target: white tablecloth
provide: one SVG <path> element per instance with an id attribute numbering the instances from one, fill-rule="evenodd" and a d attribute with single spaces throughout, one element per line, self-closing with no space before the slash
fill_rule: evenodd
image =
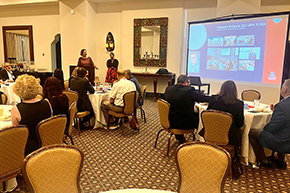
<path id="1" fill-rule="evenodd" d="M 6 114 L 6 116 L 10 116 L 11 115 L 11 111 L 10 111 L 13 106 L 11 105 L 0 105 L 0 109 L 3 108 L 3 118 Z M 0 129 L 5 127 L 10 126 L 12 125 L 12 121 L 10 120 L 8 121 L 4 120 L 0 120 Z"/>
<path id="2" fill-rule="evenodd" d="M 248 110 L 244 110 L 244 124 L 242 128 L 241 127 L 242 133 L 242 145 L 241 149 L 242 163 L 248 166 L 249 162 L 255 165 L 256 163 L 256 157 L 254 153 L 253 149 L 250 143 L 249 142 L 249 137 L 248 135 L 251 128 L 256 129 L 263 129 L 266 124 L 270 121 L 272 114 L 272 112 L 268 112 L 254 113 L 248 112 Z M 195 105 L 195 109 L 198 113 L 199 111 L 199 116 L 200 120 L 198 129 L 197 134 L 203 127 L 203 125 L 201 120 L 201 116 L 200 116 L 202 111 L 207 109 L 207 105 L 197 104 Z M 244 103 L 253 106 L 253 102 L 244 101 Z M 203 140 L 200 136 L 196 134 L 196 138 L 202 141 Z M 263 108 L 268 105 L 262 104 L 260 104 L 260 108 Z M 250 111 L 253 110 L 251 107 Z"/>
<path id="3" fill-rule="evenodd" d="M 5 104 L 10 104 L 8 105 L 13 104 L 20 103 L 20 98 L 13 92 L 12 88 L 14 83 L 10 83 L 6 85 L 2 84 L 4 85 L 2 85 L 0 90 L 7 96 L 7 103 Z"/>
<path id="4" fill-rule="evenodd" d="M 95 124 L 94 128 L 98 128 L 104 126 L 102 125 L 106 125 L 106 121 L 104 117 L 103 113 L 101 109 L 101 102 L 104 100 L 109 100 L 109 92 L 103 93 L 105 92 L 97 92 L 94 94 L 90 94 L 89 97 L 91 103 L 94 111 L 95 117 Z"/>

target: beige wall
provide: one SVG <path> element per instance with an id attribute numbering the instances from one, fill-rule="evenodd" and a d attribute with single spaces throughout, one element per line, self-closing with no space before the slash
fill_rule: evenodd
<path id="1" fill-rule="evenodd" d="M 186 46 L 187 39 L 186 34 L 188 21 L 194 21 L 203 20 L 220 16 L 241 13 L 274 12 L 290 10 L 290 2 L 287 0 L 278 0 L 274 1 L 270 0 L 206 0 L 159 0 L 137 1 L 119 1 L 114 3 L 114 6 L 108 3 L 96 3 L 89 0 L 77 0 L 71 1 L 63 0 L 59 1 L 49 0 L 43 2 L 39 1 L 35 3 L 10 5 L 8 0 L 5 5 L 0 5 L 0 20 L 1 26 L 10 25 L 33 25 L 34 38 L 35 60 L 36 68 L 44 68 L 51 69 L 51 64 L 50 45 L 56 34 L 60 33 L 62 42 L 62 56 L 63 68 L 66 78 L 68 78 L 68 66 L 71 64 L 76 64 L 81 48 L 87 48 L 88 54 L 99 68 L 96 74 L 100 78 L 101 82 L 104 82 L 107 69 L 105 63 L 109 57 L 109 53 L 105 50 L 105 42 L 108 32 L 112 32 L 115 39 L 115 48 L 114 52 L 117 58 L 120 62 L 120 68 L 124 69 L 129 68 L 134 72 L 140 72 L 144 71 L 144 67 L 133 67 L 133 18 L 169 17 L 168 35 L 167 69 L 178 76 L 185 72 L 184 67 L 186 55 Z M 262 94 L 262 102 L 269 103 L 275 103 L 279 97 L 279 88 L 238 84 L 239 95 L 242 90 L 250 88 L 259 90 Z M 211 93 L 217 93 L 222 82 L 209 80 L 211 84 Z M 153 80 L 140 80 L 140 84 L 147 84 L 147 88 L 149 92 L 153 92 Z M 159 79 L 158 92 L 163 93 L 167 85 L 167 81 Z M 159 68 L 157 67 L 149 67 L 148 70 L 154 74 Z M 4 54 L 0 54 L 0 63 L 4 63 Z M 3 53 L 3 43 L 0 47 L 0 53 Z M 18 2 L 33 2 L 28 0 Z M 71 14 L 71 10 L 74 10 L 74 14 Z"/>

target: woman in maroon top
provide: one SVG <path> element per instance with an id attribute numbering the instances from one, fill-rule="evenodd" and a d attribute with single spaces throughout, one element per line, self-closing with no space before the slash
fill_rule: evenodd
<path id="1" fill-rule="evenodd" d="M 83 56 L 78 59 L 78 63 L 77 65 L 78 67 L 91 66 L 96 67 L 94 68 L 98 69 L 98 66 L 97 68 L 90 57 L 87 57 L 87 51 L 86 49 L 82 49 L 80 53 L 81 56 Z"/>

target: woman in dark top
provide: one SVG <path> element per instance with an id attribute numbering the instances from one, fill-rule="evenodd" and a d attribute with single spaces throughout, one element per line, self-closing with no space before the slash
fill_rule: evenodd
<path id="1" fill-rule="evenodd" d="M 106 63 L 107 67 L 108 68 L 105 82 L 112 83 L 117 80 L 117 73 L 119 62 L 118 60 L 114 58 L 114 53 L 110 53 L 110 59 L 108 59 Z"/>
<path id="2" fill-rule="evenodd" d="M 88 66 L 92 66 L 96 68 L 98 71 L 98 67 L 96 67 L 91 58 L 92 57 L 87 57 L 87 51 L 86 49 L 82 49 L 80 53 L 81 56 L 78 60 L 77 66 L 80 67 Z"/>
<path id="3" fill-rule="evenodd" d="M 13 125 L 26 125 L 29 130 L 29 135 L 25 151 L 25 156 L 39 148 L 39 143 L 36 132 L 36 127 L 39 122 L 52 116 L 51 108 L 48 101 L 38 99 L 36 95 L 41 94 L 42 90 L 38 80 L 33 76 L 25 74 L 17 77 L 16 81 L 13 87 L 15 94 L 19 96 L 22 101 L 11 109 L 11 116 Z"/>
<path id="4" fill-rule="evenodd" d="M 232 126 L 229 131 L 229 144 L 233 145 L 237 147 L 241 145 L 241 129 L 239 129 L 243 126 L 244 122 L 244 105 L 243 101 L 238 100 L 237 97 L 237 89 L 235 83 L 232 81 L 227 81 L 222 84 L 220 91 L 218 95 L 212 95 L 209 104 L 208 109 L 220 110 L 226 112 L 230 113 L 233 117 L 233 122 Z"/>
<path id="5" fill-rule="evenodd" d="M 52 107 L 53 112 L 53 116 L 54 115 L 64 114 L 68 116 L 69 103 L 69 99 L 68 98 L 63 92 L 62 85 L 60 81 L 56 78 L 54 77 L 50 77 L 46 79 L 46 80 L 43 87 L 43 98 L 44 98 L 48 99 Z"/>
<path id="6" fill-rule="evenodd" d="M 57 79 L 61 81 L 63 91 L 64 89 L 64 82 L 63 71 L 61 69 L 57 68 L 58 69 L 55 69 L 53 76 L 57 78 Z"/>

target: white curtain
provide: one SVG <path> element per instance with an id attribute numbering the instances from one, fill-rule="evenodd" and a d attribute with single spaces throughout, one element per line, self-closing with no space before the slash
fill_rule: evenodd
<path id="1" fill-rule="evenodd" d="M 16 43 L 15 45 L 16 38 L 16 34 L 11 33 L 7 33 L 6 36 L 7 53 L 8 58 L 16 58 Z"/>
<path id="2" fill-rule="evenodd" d="M 17 61 L 24 61 L 23 55 L 22 42 L 22 35 L 20 35 L 16 34 L 15 45 L 16 43 L 16 57 Z"/>
<path id="3" fill-rule="evenodd" d="M 24 60 L 26 61 L 30 61 L 30 51 L 29 40 L 29 36 L 23 36 L 23 46 Z"/>

